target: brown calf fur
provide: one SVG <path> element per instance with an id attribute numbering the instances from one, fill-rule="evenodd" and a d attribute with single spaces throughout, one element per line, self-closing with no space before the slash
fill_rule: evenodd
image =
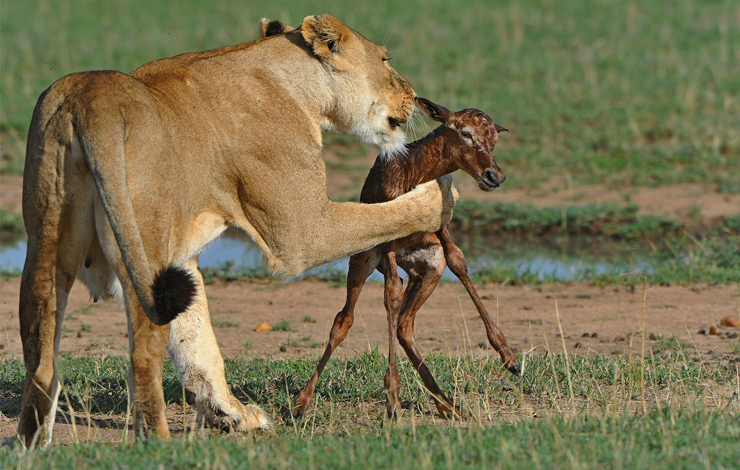
<path id="1" fill-rule="evenodd" d="M 447 265 L 466 288 L 484 323 L 489 341 L 501 357 L 504 365 L 512 374 L 520 375 L 520 367 L 502 332 L 492 320 L 473 285 L 463 253 L 453 242 L 446 226 L 435 233 L 419 233 L 381 245 L 351 257 L 347 282 L 347 300 L 342 310 L 336 315 L 325 352 L 308 384 L 296 399 L 295 416 L 304 414 L 311 400 L 320 375 L 333 352 L 345 338 L 353 323 L 355 306 L 366 279 L 376 268 L 385 276 L 385 301 L 389 331 L 389 365 L 385 380 L 386 405 L 389 418 L 396 418 L 400 405 L 399 399 L 400 379 L 396 359 L 396 336 L 430 393 L 440 414 L 445 417 L 462 416 L 462 412 L 441 390 L 424 362 L 414 336 L 414 321 L 417 312 L 436 287 Z M 506 177 L 495 161 L 493 152 L 499 133 L 508 130 L 494 123 L 489 116 L 477 109 L 466 109 L 454 113 L 423 98 L 417 98 L 417 105 L 433 119 L 443 124 L 422 139 L 407 146 L 407 156 L 390 158 L 380 154 L 367 178 L 361 193 L 361 202 L 377 203 L 391 200 L 409 191 L 416 185 L 462 169 L 477 181 L 481 190 L 490 191 L 502 184 Z M 405 293 L 397 271 L 398 265 L 408 273 L 409 279 Z"/>

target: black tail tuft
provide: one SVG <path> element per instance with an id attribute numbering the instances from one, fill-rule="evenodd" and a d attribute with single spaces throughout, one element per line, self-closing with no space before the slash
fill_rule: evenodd
<path id="1" fill-rule="evenodd" d="M 152 321 L 158 325 L 164 325 L 169 323 L 176 318 L 179 314 L 187 309 L 192 303 L 197 291 L 196 283 L 191 273 L 181 267 L 171 266 L 162 270 L 155 276 L 152 288 L 155 312 L 157 319 Z"/>

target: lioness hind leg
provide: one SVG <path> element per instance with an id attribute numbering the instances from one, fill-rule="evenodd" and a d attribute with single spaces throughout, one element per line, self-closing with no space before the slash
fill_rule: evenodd
<path id="1" fill-rule="evenodd" d="M 54 419 L 60 390 L 57 363 L 58 350 L 62 324 L 68 296 L 72 282 L 54 278 L 48 273 L 63 270 L 52 268 L 25 267 L 21 283 L 21 298 L 19 310 L 26 376 L 18 433 L 24 444 L 29 447 L 48 445 L 51 441 Z"/>
<path id="2" fill-rule="evenodd" d="M 168 351 L 176 368 L 180 374 L 182 383 L 186 391 L 186 401 L 195 407 L 198 413 L 198 422 L 206 421 L 209 425 L 219 428 L 240 431 L 246 431 L 257 428 L 269 428 L 270 422 L 265 412 L 257 406 L 242 404 L 232 393 L 226 381 L 224 363 L 211 324 L 202 276 L 197 268 L 197 259 L 188 264 L 188 269 L 196 280 L 197 288 L 196 298 L 192 305 L 170 324 L 170 333 Z"/>
<path id="3" fill-rule="evenodd" d="M 86 188 L 84 175 L 71 175 L 70 165 L 60 176 L 56 170 L 56 159 L 44 159 L 32 154 L 27 159 L 30 165 L 37 164 L 33 171 L 28 171 L 24 183 L 24 218 L 28 234 L 27 255 L 21 280 L 19 313 L 26 377 L 18 429 L 18 435 L 26 446 L 46 445 L 50 443 L 60 387 L 58 378 L 57 359 L 62 323 L 69 293 L 94 231 L 92 227 L 92 192 Z"/>
<path id="4" fill-rule="evenodd" d="M 162 385 L 162 371 L 166 344 L 169 333 L 169 326 L 158 326 L 151 323 L 138 302 L 130 299 L 136 299 L 136 295 L 130 282 L 122 282 L 124 289 L 124 296 L 128 319 L 128 323 L 130 350 L 130 367 L 127 378 L 129 391 L 129 404 L 132 408 L 132 414 L 134 418 L 134 429 L 136 437 L 146 437 L 152 433 L 164 439 L 169 438 L 169 430 L 165 412 L 165 403 Z"/>

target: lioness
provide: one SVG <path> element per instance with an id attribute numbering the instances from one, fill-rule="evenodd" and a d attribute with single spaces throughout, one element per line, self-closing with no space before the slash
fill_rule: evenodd
<path id="1" fill-rule="evenodd" d="M 80 277 L 95 298 L 120 298 L 125 303 L 132 362 L 128 377 L 136 434 L 152 432 L 163 437 L 169 437 L 162 386 L 162 364 L 166 346 L 187 390 L 187 398 L 211 424 L 245 430 L 270 424 L 261 408 L 243 405 L 231 394 L 224 377 L 224 364 L 211 327 L 198 256 L 202 249 L 229 226 L 236 226 L 248 233 L 263 252 L 265 265 L 280 276 L 293 276 L 310 267 L 413 233 L 435 231 L 449 220 L 456 197 L 449 180 L 429 183 L 394 201 L 383 204 L 334 203 L 326 195 L 325 166 L 321 158 L 322 130 L 346 134 L 390 152 L 402 150 L 406 136 L 400 126 L 413 112 L 415 92 L 390 65 L 385 51 L 329 15 L 306 17 L 298 29 L 281 31 L 250 43 L 150 62 L 129 74 L 110 71 L 76 73 L 60 79 L 40 96 L 30 127 L 23 187 L 23 213 L 28 235 L 28 252 L 21 281 L 20 318 L 26 377 L 18 434 L 25 445 L 35 445 L 42 434 L 50 443 L 59 390 L 56 360 L 67 295 L 76 277 Z"/>

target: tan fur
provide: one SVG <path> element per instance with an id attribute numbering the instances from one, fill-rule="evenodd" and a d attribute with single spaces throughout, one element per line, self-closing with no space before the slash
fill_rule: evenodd
<path id="1" fill-rule="evenodd" d="M 223 376 L 223 364 L 210 323 L 203 283 L 196 266 L 199 252 L 231 224 L 247 232 L 263 252 L 266 267 L 281 276 L 293 276 L 308 268 L 416 232 L 433 232 L 449 220 L 456 196 L 449 179 L 428 183 L 392 202 L 381 204 L 335 203 L 326 196 L 325 166 L 321 158 L 322 130 L 347 134 L 392 153 L 403 148 L 405 135 L 397 124 L 407 121 L 413 110 L 414 89 L 388 64 L 385 51 L 329 15 L 305 18 L 300 28 L 238 46 L 178 56 L 149 63 L 129 74 L 108 71 L 78 73 L 61 78 L 40 97 L 30 126 L 24 181 L 23 210 L 28 236 L 28 253 L 21 284 L 20 322 L 27 373 L 18 434 L 26 446 L 35 443 L 41 433 L 50 441 L 58 392 L 56 358 L 67 295 L 77 275 L 87 284 L 94 298 L 122 297 L 127 309 L 131 350 L 130 390 L 136 431 L 168 437 L 161 381 L 162 360 L 167 347 L 200 414 L 217 425 L 243 430 L 269 424 L 261 409 L 242 405 L 231 394 Z M 151 289 L 158 272 L 176 266 L 190 273 L 196 293 L 179 311 L 185 311 L 169 325 L 161 317 Z"/>

